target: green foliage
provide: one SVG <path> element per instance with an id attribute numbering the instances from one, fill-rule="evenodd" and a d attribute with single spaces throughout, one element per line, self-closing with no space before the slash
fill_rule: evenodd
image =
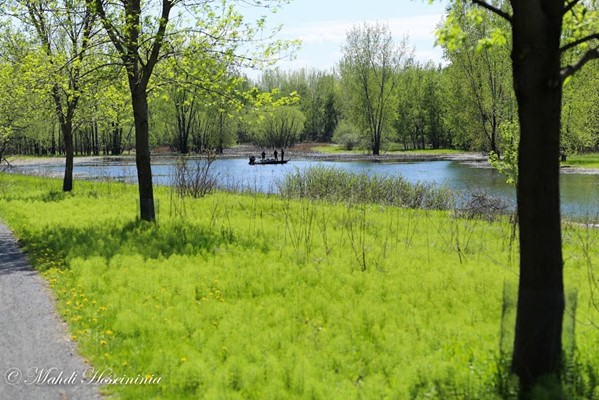
<path id="1" fill-rule="evenodd" d="M 299 108 L 294 106 L 283 106 L 276 108 L 270 112 L 263 112 L 258 115 L 258 121 L 253 131 L 253 142 L 260 147 L 275 147 L 280 148 L 289 147 L 293 145 L 297 142 L 304 127 L 305 117 Z"/>
<path id="2" fill-rule="evenodd" d="M 489 159 L 491 165 L 506 177 L 509 184 L 516 185 L 518 181 L 518 150 L 520 133 L 518 124 L 514 122 L 507 122 L 500 127 L 503 144 L 502 147 L 505 151 L 500 155 L 491 151 Z"/>
<path id="3" fill-rule="evenodd" d="M 358 128 L 349 121 L 344 119 L 340 121 L 335 130 L 332 140 L 335 143 L 342 145 L 345 149 L 350 151 L 359 145 L 360 145 L 363 139 L 359 132 Z"/>
<path id="4" fill-rule="evenodd" d="M 283 72 L 278 69 L 265 71 L 262 75 L 258 84 L 261 89 L 267 91 L 277 89 L 284 93 L 296 92 L 299 97 L 298 106 L 307 119 L 300 140 L 325 141 L 330 141 L 338 121 L 341 109 L 338 79 L 334 74 L 315 70 L 307 70 L 303 68 L 297 71 Z"/>
<path id="5" fill-rule="evenodd" d="M 512 85 L 510 54 L 511 50 L 511 39 L 509 25 L 505 20 L 486 11 L 468 1 L 455 1 L 450 6 L 449 15 L 444 24 L 437 32 L 438 41 L 444 48 L 445 56 L 452 64 L 445 70 L 448 87 L 446 121 L 448 128 L 452 133 L 453 144 L 462 148 L 489 151 L 499 153 L 503 152 L 500 125 L 515 119 L 516 103 Z"/>
<path id="6" fill-rule="evenodd" d="M 451 139 L 447 134 L 447 104 L 449 95 L 445 77 L 447 71 L 436 67 L 431 63 L 424 65 L 417 63 L 412 63 L 399 75 L 399 83 L 397 112 L 395 125 L 399 142 L 403 144 L 404 149 L 424 149 L 430 145 L 434 150 L 443 147 L 448 147 L 451 143 Z"/>
<path id="7" fill-rule="evenodd" d="M 111 368 L 115 375 L 162 377 L 159 385 L 111 385 L 101 389 L 122 399 L 267 398 L 298 398 L 503 399 L 497 384 L 503 281 L 516 285 L 517 267 L 510 262 L 517 256 L 517 246 L 510 245 L 511 226 L 503 221 L 492 223 L 451 218 L 447 212 L 366 205 L 329 204 L 305 200 L 286 200 L 271 196 L 216 193 L 200 199 L 188 199 L 185 219 L 168 213 L 169 189 L 157 188 L 156 195 L 162 206 L 158 224 L 137 223 L 136 186 L 105 182 L 81 182 L 74 194 L 60 194 L 60 181 L 2 174 L 0 178 L 0 217 L 14 229 L 38 269 L 42 269 L 58 301 L 58 307 L 82 353 L 97 370 Z M 578 383 L 587 389 L 574 392 L 569 398 L 585 398 L 597 388 L 597 313 L 587 277 L 598 260 L 595 252 L 582 251 L 597 245 L 599 231 L 566 224 L 564 230 L 567 287 L 579 289 L 575 336 L 581 370 Z"/>
<path id="8" fill-rule="evenodd" d="M 365 136 L 374 155 L 379 153 L 382 144 L 391 130 L 393 118 L 393 112 L 396 107 L 396 94 L 398 83 L 398 75 L 410 57 L 410 52 L 405 38 L 398 46 L 393 41 L 390 30 L 386 25 L 378 24 L 371 25 L 365 24 L 361 26 L 355 26 L 347 33 L 346 44 L 342 47 L 343 55 L 339 66 L 346 105 L 346 117 L 352 121 Z"/>
<path id="9" fill-rule="evenodd" d="M 561 146 L 569 154 L 574 154 L 580 152 L 599 150 L 599 91 L 593 89 L 599 85 L 599 68 L 594 68 L 586 68 L 581 70 L 564 84 L 563 92 L 562 111 L 562 135 Z"/>

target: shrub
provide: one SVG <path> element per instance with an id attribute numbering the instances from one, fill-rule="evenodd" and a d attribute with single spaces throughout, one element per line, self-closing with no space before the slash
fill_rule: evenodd
<path id="1" fill-rule="evenodd" d="M 173 181 L 173 185 L 177 193 L 182 197 L 187 195 L 196 198 L 202 197 L 213 191 L 217 185 L 217 177 L 211 171 L 211 166 L 215 159 L 214 154 L 210 153 L 198 159 L 196 159 L 186 156 L 178 157 L 175 163 L 175 171 Z"/>
<path id="2" fill-rule="evenodd" d="M 335 130 L 334 134 L 332 138 L 333 142 L 341 145 L 347 150 L 352 150 L 361 143 L 361 138 L 359 134 L 358 128 L 356 127 L 348 121 L 342 119 Z"/>

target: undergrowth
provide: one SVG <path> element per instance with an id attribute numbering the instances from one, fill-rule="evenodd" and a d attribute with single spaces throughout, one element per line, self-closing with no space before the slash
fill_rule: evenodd
<path id="1" fill-rule="evenodd" d="M 218 192 L 199 199 L 184 199 L 185 207 L 168 205 L 173 199 L 168 188 L 156 188 L 157 199 L 162 205 L 157 224 L 137 222 L 136 186 L 107 182 L 78 182 L 74 194 L 61 194 L 59 180 L 0 174 L 0 216 L 16 233 L 37 269 L 42 270 L 58 300 L 58 307 L 82 353 L 98 371 L 110 367 L 116 375 L 162 377 L 159 385 L 114 385 L 102 389 L 125 399 L 153 398 L 326 399 L 494 399 L 509 398 L 514 385 L 501 360 L 500 344 L 511 335 L 502 328 L 504 286 L 517 284 L 517 248 L 511 238 L 513 229 L 505 219 L 493 222 L 455 218 L 450 211 L 401 208 L 361 203 L 343 204 L 261 195 L 240 195 Z M 599 238 L 596 230 L 564 225 L 565 286 L 577 292 L 578 306 L 574 320 L 576 349 L 564 398 L 597 398 L 598 331 L 593 322 L 597 316 L 593 294 L 596 283 L 589 279 L 598 255 L 590 250 Z"/>

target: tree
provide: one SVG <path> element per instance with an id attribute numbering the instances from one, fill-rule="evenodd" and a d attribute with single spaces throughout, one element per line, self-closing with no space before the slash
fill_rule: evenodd
<path id="1" fill-rule="evenodd" d="M 258 121 L 254 130 L 253 140 L 256 145 L 262 147 L 271 147 L 280 148 L 289 147 L 293 145 L 298 141 L 300 134 L 303 130 L 306 118 L 297 106 L 280 106 L 269 112 L 261 112 L 258 117 Z"/>
<path id="2" fill-rule="evenodd" d="M 405 38 L 397 47 L 393 42 L 393 38 L 389 29 L 386 25 L 377 24 L 371 25 L 365 24 L 361 26 L 354 26 L 347 34 L 346 43 L 342 48 L 343 55 L 340 64 L 340 72 L 348 100 L 350 110 L 349 114 L 353 122 L 368 136 L 373 154 L 379 154 L 383 137 L 390 127 L 394 110 L 395 93 L 397 85 L 399 71 L 403 68 L 408 56 L 407 42 Z"/>
<path id="3" fill-rule="evenodd" d="M 500 125 L 514 119 L 515 100 L 511 79 L 510 50 L 509 35 L 504 31 L 507 24 L 501 17 L 492 14 L 488 15 L 468 2 L 456 1 L 451 5 L 451 14 L 442 30 L 450 30 L 457 26 L 465 34 L 460 47 L 452 46 L 452 42 L 443 42 L 445 57 L 452 63 L 448 70 L 452 78 L 453 90 L 462 94 L 451 98 L 455 124 L 454 131 L 463 131 L 478 148 L 500 154 Z"/>
<path id="4" fill-rule="evenodd" d="M 269 91 L 275 89 L 285 93 L 296 92 L 300 96 L 299 106 L 306 118 L 301 140 L 322 141 L 330 141 L 338 121 L 339 113 L 337 82 L 336 76 L 331 73 L 315 70 L 308 70 L 302 69 L 285 73 L 277 69 L 266 71 L 262 74 L 259 84 L 262 90 Z"/>
<path id="5" fill-rule="evenodd" d="M 564 90 L 562 106 L 562 142 L 561 146 L 565 154 L 575 153 L 585 151 L 593 151 L 597 149 L 599 144 L 599 89 L 599 72 L 597 68 L 587 68 L 582 70 L 574 76 L 564 86 Z"/>
<path id="6" fill-rule="evenodd" d="M 519 377 L 523 396 L 527 396 L 533 386 L 540 383 L 544 376 L 559 376 L 562 360 L 562 324 L 565 304 L 564 295 L 559 186 L 560 126 L 563 82 L 590 61 L 599 57 L 599 47 L 593 40 L 599 38 L 599 29 L 593 24 L 597 14 L 587 9 L 587 3 L 577 0 L 510 0 L 509 5 L 492 3 L 481 0 L 470 1 L 508 21 L 512 37 L 512 53 L 513 83 L 517 101 L 520 130 L 517 195 L 520 249 L 520 274 L 517 313 L 512 370 Z M 580 50 L 582 46 L 588 46 L 572 64 L 561 66 L 562 56 L 576 49 Z M 564 20 L 569 20 L 575 27 L 576 35 L 564 35 Z"/>
<path id="7" fill-rule="evenodd" d="M 14 4 L 15 16 L 24 23 L 33 27 L 35 32 L 35 37 L 45 55 L 48 66 L 48 77 L 49 93 L 54 103 L 55 113 L 59 123 L 66 154 L 66 161 L 63 185 L 63 191 L 71 191 L 73 187 L 73 159 L 74 155 L 73 134 L 75 114 L 80 100 L 83 75 L 84 59 L 91 45 L 95 17 L 86 6 L 84 2 L 76 0 L 44 0 L 40 1 L 26 0 L 16 0 Z"/>
<path id="8" fill-rule="evenodd" d="M 355 146 L 359 145 L 361 139 L 357 128 L 347 120 L 341 120 L 337 125 L 332 139 L 336 143 L 342 145 L 345 149 L 350 151 L 354 149 Z"/>
<path id="9" fill-rule="evenodd" d="M 447 145 L 445 126 L 445 98 L 444 93 L 443 70 L 437 68 L 431 63 L 424 65 L 417 63 L 412 63 L 401 73 L 399 78 L 397 110 L 395 124 L 398 140 L 404 144 L 404 148 L 424 149 L 428 145 L 435 149 Z"/>
<path id="10" fill-rule="evenodd" d="M 150 80 L 156 66 L 171 51 L 176 50 L 166 42 L 175 42 L 174 37 L 183 35 L 197 39 L 197 43 L 202 43 L 208 54 L 225 56 L 247 66 L 258 66 L 261 59 L 235 53 L 241 44 L 251 41 L 260 31 L 264 24 L 263 18 L 257 22 L 257 28 L 244 23 L 243 19 L 227 1 L 219 2 L 202 1 L 198 3 L 184 0 L 160 0 L 156 2 L 143 3 L 139 0 L 125 0 L 119 3 L 115 3 L 104 0 L 87 0 L 91 10 L 98 15 L 103 27 L 115 48 L 126 71 L 134 116 L 136 160 L 139 193 L 140 215 L 142 220 L 155 221 L 154 199 L 150 158 L 148 95 Z M 186 20 L 176 24 L 171 23 L 171 15 L 176 6 L 192 11 L 195 20 L 195 25 Z M 249 0 L 242 3 L 250 5 L 268 7 L 279 4 L 279 0 L 269 0 L 265 1 Z M 264 48 L 263 58 L 287 48 L 277 43 L 272 47 Z M 182 28 L 178 33 L 168 27 L 177 25 Z"/>
<path id="11" fill-rule="evenodd" d="M 14 31 L 8 23 L 3 27 L 8 34 L 3 36 L 0 40 L 0 85 L 2 89 L 0 93 L 0 164 L 6 154 L 17 153 L 26 147 L 41 148 L 42 137 L 36 129 L 40 119 L 47 118 L 47 111 L 37 85 L 39 77 L 44 69 L 41 55 L 27 38 Z"/>

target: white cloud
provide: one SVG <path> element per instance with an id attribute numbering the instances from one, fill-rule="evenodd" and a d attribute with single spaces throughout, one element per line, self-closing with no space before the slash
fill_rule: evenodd
<path id="1" fill-rule="evenodd" d="M 332 42 L 337 43 L 342 43 L 345 39 L 347 31 L 357 24 L 364 22 L 368 23 L 377 22 L 374 20 L 368 20 L 366 21 L 323 21 L 306 23 L 300 26 L 295 26 L 291 25 L 284 28 L 282 34 L 290 38 L 297 38 L 302 40 L 305 46 L 314 43 Z M 431 14 L 418 16 L 394 18 L 386 20 L 378 20 L 378 22 L 386 23 L 394 36 L 401 37 L 408 35 L 411 41 L 429 40 L 434 43 L 434 32 L 436 26 L 442 18 L 442 14 Z"/>

